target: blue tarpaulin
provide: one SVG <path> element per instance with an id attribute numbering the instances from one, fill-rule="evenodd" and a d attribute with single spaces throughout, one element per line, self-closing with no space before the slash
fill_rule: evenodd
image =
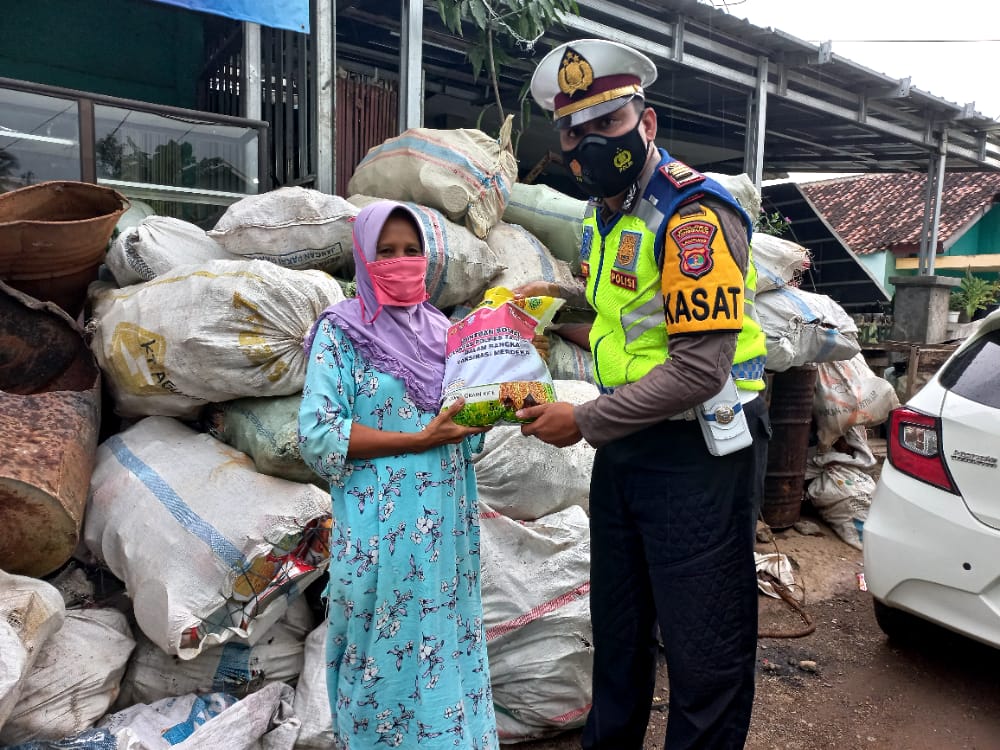
<path id="1" fill-rule="evenodd" d="M 157 0 L 157 1 L 193 10 L 216 14 L 230 18 L 258 23 L 262 25 L 305 33 L 310 32 L 309 13 L 309 0 Z"/>

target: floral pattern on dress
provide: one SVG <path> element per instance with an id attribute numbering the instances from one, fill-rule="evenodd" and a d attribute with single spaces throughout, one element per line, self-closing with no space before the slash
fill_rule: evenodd
<path id="1" fill-rule="evenodd" d="M 323 320 L 314 338 L 299 417 L 300 452 L 315 472 L 330 482 L 333 508 L 327 642 L 327 677 L 335 740 L 341 750 L 393 747 L 433 750 L 450 749 L 498 750 L 498 744 L 482 617 L 477 496 L 471 453 L 482 436 L 422 453 L 360 460 L 346 458 L 353 423 L 385 431 L 418 432 L 436 416 L 416 407 L 400 379 L 375 369 L 338 328 Z"/>

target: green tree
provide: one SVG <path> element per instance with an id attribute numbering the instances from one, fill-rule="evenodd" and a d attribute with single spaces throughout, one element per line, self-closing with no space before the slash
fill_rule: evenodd
<path id="1" fill-rule="evenodd" d="M 513 58 L 509 50 L 516 48 L 529 52 L 550 27 L 561 22 L 561 13 L 579 14 L 576 0 L 437 0 L 439 12 L 446 27 L 460 36 L 464 36 L 463 21 L 472 23 L 478 33 L 468 48 L 467 55 L 476 79 L 485 70 L 489 76 L 501 121 L 506 119 L 499 89 L 498 72 L 502 66 L 511 62 Z M 524 86 L 519 97 L 522 104 L 522 120 L 526 115 L 527 85 Z"/>

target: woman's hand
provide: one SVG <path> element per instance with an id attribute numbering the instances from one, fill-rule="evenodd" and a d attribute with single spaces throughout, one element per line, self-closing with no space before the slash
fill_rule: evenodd
<path id="1" fill-rule="evenodd" d="M 475 428 L 462 426 L 454 422 L 453 418 L 465 403 L 465 399 L 458 399 L 453 405 L 437 416 L 421 432 L 387 432 L 356 423 L 352 424 L 347 454 L 348 459 L 365 459 L 423 452 L 442 445 L 459 443 L 466 437 L 487 431 L 489 428 Z"/>
<path id="2" fill-rule="evenodd" d="M 454 416 L 461 410 L 465 403 L 465 398 L 459 398 L 430 422 L 421 434 L 426 443 L 424 451 L 441 445 L 458 443 L 470 436 L 488 431 L 489 427 L 467 427 L 454 422 Z"/>
<path id="3" fill-rule="evenodd" d="M 559 297 L 560 294 L 557 286 L 551 282 L 541 281 L 533 281 L 515 288 L 512 291 L 516 299 L 541 296 Z"/>

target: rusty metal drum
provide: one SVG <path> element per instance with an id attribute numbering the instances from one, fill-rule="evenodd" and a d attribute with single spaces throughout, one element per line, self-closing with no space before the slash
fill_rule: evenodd
<path id="1" fill-rule="evenodd" d="M 88 284 L 95 279 L 118 220 L 131 204 L 124 196 L 113 189 L 88 183 L 71 181 L 48 181 L 0 194 L 0 278 L 15 288 L 39 299 L 52 301 L 75 317 L 83 306 Z"/>
<path id="2" fill-rule="evenodd" d="M 769 377 L 768 399 L 769 416 L 773 433 L 769 444 L 767 467 L 761 513 L 764 521 L 773 529 L 789 528 L 799 520 L 805 485 L 805 474 L 817 368 L 812 363 L 774 374 Z"/>
<path id="3" fill-rule="evenodd" d="M 100 421 L 100 371 L 75 322 L 53 303 L 40 302 L 0 282 L 0 478 L 0 570 L 39 578 L 57 569 L 70 558 L 78 542 L 95 458 Z"/>

